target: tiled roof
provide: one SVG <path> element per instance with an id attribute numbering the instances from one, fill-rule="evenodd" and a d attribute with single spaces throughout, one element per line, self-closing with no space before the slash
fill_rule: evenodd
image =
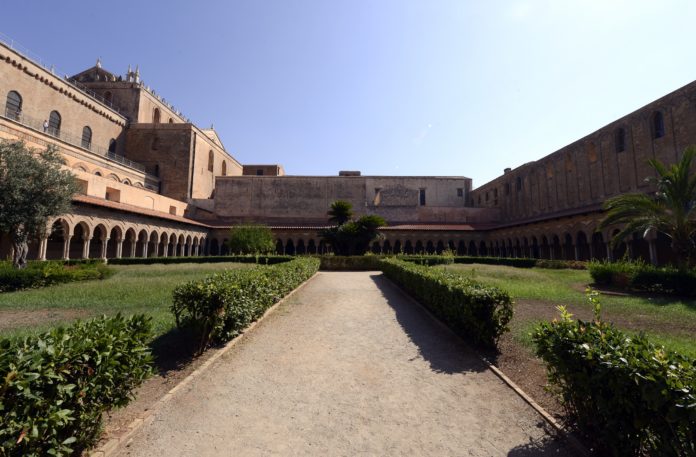
<path id="1" fill-rule="evenodd" d="M 399 225 L 383 227 L 381 230 L 394 231 L 471 231 L 480 229 L 468 224 L 406 224 L 404 225 Z"/>
<path id="2" fill-rule="evenodd" d="M 75 195 L 72 201 L 123 211 L 163 219 L 209 228 L 210 226 L 184 217 L 131 205 L 112 201 L 90 196 L 82 195 Z"/>

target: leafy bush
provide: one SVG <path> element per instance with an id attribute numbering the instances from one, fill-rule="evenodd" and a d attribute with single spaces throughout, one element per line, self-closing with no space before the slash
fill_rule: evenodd
<path id="1" fill-rule="evenodd" d="M 321 262 L 320 267 L 321 270 L 330 271 L 365 271 L 380 270 L 380 257 L 375 255 L 351 256 L 338 256 L 326 255 L 320 257 Z"/>
<path id="2" fill-rule="evenodd" d="M 210 343 L 221 343 L 232 339 L 276 302 L 314 274 L 319 268 L 319 259 L 304 257 L 280 264 L 239 270 L 230 270 L 207 277 L 202 280 L 192 281 L 178 286 L 173 293 L 173 302 L 171 309 L 180 328 L 190 328 L 200 335 L 201 341 L 198 350 L 202 352 Z"/>
<path id="3" fill-rule="evenodd" d="M 0 421 L 0 456 L 56 456 L 75 455 L 94 444 L 99 437 L 102 413 L 111 408 L 123 406 L 129 402 L 131 393 L 151 373 L 151 357 L 147 348 L 151 327 L 150 318 L 140 315 L 127 318 L 119 316 L 108 318 L 102 318 L 76 323 L 69 327 L 59 327 L 41 335 L 18 339 L 0 339 Z"/>
<path id="4" fill-rule="evenodd" d="M 209 256 L 177 257 L 153 257 L 143 258 L 135 257 L 131 258 L 109 259 L 108 263 L 112 265 L 165 264 L 196 263 L 221 263 L 225 262 L 244 263 L 254 263 L 268 265 L 286 262 L 294 258 L 290 256 L 276 255 L 229 255 L 227 256 Z"/>
<path id="5" fill-rule="evenodd" d="M 43 287 L 55 284 L 75 281 L 107 278 L 112 271 L 101 262 L 76 262 L 72 263 L 60 261 L 32 261 L 23 269 L 13 268 L 11 262 L 0 262 L 0 292 L 6 292 L 24 289 Z"/>
<path id="6" fill-rule="evenodd" d="M 230 237 L 228 244 L 230 252 L 237 254 L 268 254 L 274 252 L 276 247 L 273 234 L 270 228 L 264 225 L 237 225 L 230 228 Z"/>
<path id="7" fill-rule="evenodd" d="M 429 266 L 438 265 L 444 265 L 453 264 L 455 261 L 455 257 L 447 255 L 403 255 L 397 257 L 398 259 L 409 262 L 415 263 L 419 265 L 425 265 Z"/>
<path id="8" fill-rule="evenodd" d="M 547 363 L 549 381 L 557 388 L 568 411 L 591 440 L 595 440 L 599 455 L 628 456 L 696 456 L 696 361 L 664 349 L 649 342 L 645 336 L 629 337 L 611 325 L 596 318 L 593 322 L 575 321 L 561 306 L 562 320 L 541 324 L 533 334 L 537 355 Z"/>
<path id="9" fill-rule="evenodd" d="M 454 263 L 469 264 L 476 263 L 480 264 L 503 265 L 524 268 L 531 268 L 536 266 L 537 259 L 529 258 L 516 258 L 494 257 L 461 256 L 459 256 L 454 258 Z"/>
<path id="10" fill-rule="evenodd" d="M 540 259 L 536 259 L 535 267 L 539 268 L 552 269 L 567 269 L 584 270 L 588 268 L 588 263 L 584 261 L 570 260 L 558 260 Z"/>
<path id="11" fill-rule="evenodd" d="M 684 296 L 696 296 L 696 270 L 681 271 L 672 267 L 658 267 L 639 261 L 630 261 L 625 260 L 616 262 L 600 261 L 594 261 L 590 263 L 589 271 L 596 285 L 609 285 L 629 290 L 634 290 L 663 293 Z"/>
<path id="12" fill-rule="evenodd" d="M 510 297 L 506 292 L 494 287 L 485 286 L 471 279 L 449 270 L 435 269 L 396 259 L 386 259 L 381 262 L 381 268 L 385 276 L 397 284 L 420 302 L 461 336 L 474 344 L 486 347 L 494 347 L 501 334 L 508 330 L 507 326 L 513 315 L 513 305 Z"/>

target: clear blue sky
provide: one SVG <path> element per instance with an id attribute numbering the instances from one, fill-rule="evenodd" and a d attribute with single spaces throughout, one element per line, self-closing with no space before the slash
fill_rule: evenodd
<path id="1" fill-rule="evenodd" d="M 503 169 L 540 158 L 696 78 L 696 1 L 561 0 L 483 1 L 445 0 L 274 0 L 100 2 L 25 0 L 5 2 L 0 32 L 17 40 L 63 73 L 74 74 L 93 65 L 99 55 L 106 69 L 124 74 L 129 64 L 139 64 L 143 80 L 201 127 L 214 124 L 228 150 L 242 163 L 283 163 L 288 174 L 332 175 L 345 168 L 373 175 L 463 175 L 473 178 L 475 187 L 501 174 Z"/>

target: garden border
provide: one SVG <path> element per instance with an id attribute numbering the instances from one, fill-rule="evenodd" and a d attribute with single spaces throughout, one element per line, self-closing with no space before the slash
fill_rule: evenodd
<path id="1" fill-rule="evenodd" d="M 176 392 L 192 382 L 196 378 L 209 368 L 212 364 L 225 354 L 240 341 L 269 315 L 287 300 L 306 285 L 310 281 L 320 273 L 317 271 L 309 278 L 294 289 L 265 311 L 263 315 L 253 322 L 240 334 L 227 343 L 218 351 L 206 360 L 203 364 L 188 375 L 180 382 L 169 390 L 166 394 L 155 402 L 151 408 L 141 414 L 126 427 L 127 431 L 117 437 L 111 438 L 98 448 L 86 453 L 86 457 L 110 457 L 122 446 L 128 443 L 139 430 L 145 425 L 152 423 L 155 415 L 166 403 L 172 399 Z"/>
<path id="2" fill-rule="evenodd" d="M 434 315 L 429 309 L 419 302 L 394 282 L 385 276 L 384 279 L 386 279 L 410 301 L 425 312 L 428 317 L 438 325 L 455 337 L 484 363 L 489 370 L 490 370 L 538 413 L 550 425 L 555 429 L 556 433 L 566 439 L 576 452 L 583 457 L 589 457 L 591 454 L 587 447 L 579 441 L 576 437 L 569 433 L 542 407 L 537 403 L 513 381 L 503 373 L 500 369 L 490 362 L 448 326 Z"/>

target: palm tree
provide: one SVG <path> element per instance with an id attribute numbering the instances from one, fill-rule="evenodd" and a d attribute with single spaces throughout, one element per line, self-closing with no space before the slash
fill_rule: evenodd
<path id="1" fill-rule="evenodd" d="M 667 166 L 658 160 L 652 159 L 647 163 L 657 172 L 656 182 L 657 191 L 654 195 L 640 194 L 625 194 L 614 197 L 606 201 L 604 205 L 607 215 L 599 225 L 600 229 L 613 224 L 625 224 L 623 228 L 612 240 L 612 247 L 634 232 L 644 233 L 653 230 L 663 233 L 669 237 L 680 269 L 687 269 L 696 249 L 694 238 L 696 231 L 696 177 L 690 173 L 691 164 L 696 152 L 696 147 L 692 146 L 685 150 L 681 160 L 673 165 Z"/>
<path id="2" fill-rule="evenodd" d="M 352 204 L 346 201 L 342 200 L 337 200 L 332 203 L 328 212 L 329 220 L 332 223 L 334 223 L 340 226 L 347 222 L 352 218 L 353 214 L 352 208 Z"/>

